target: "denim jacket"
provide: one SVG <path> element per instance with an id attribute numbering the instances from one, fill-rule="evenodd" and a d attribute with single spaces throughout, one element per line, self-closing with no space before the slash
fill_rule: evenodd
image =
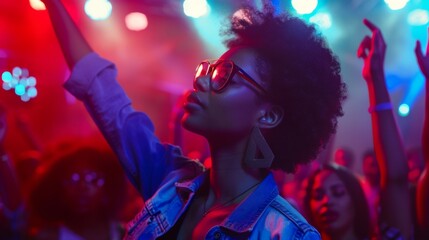
<path id="1" fill-rule="evenodd" d="M 116 80 L 117 73 L 114 65 L 110 62 L 101 58 L 96 53 L 91 53 L 78 62 L 73 70 L 70 78 L 65 84 L 65 88 L 84 103 L 91 116 L 118 157 L 129 179 L 146 201 L 143 209 L 128 225 L 126 239 L 156 239 L 170 230 L 186 210 L 201 185 L 207 173 L 201 164 L 182 155 L 180 148 L 167 144 L 162 144 L 154 134 L 154 126 L 146 114 L 134 110 L 131 106 L 131 102 Z M 257 188 L 218 226 L 213 227 L 206 235 L 206 239 L 320 239 L 320 235 L 287 201 L 280 197 L 273 177 L 270 173 Z"/>

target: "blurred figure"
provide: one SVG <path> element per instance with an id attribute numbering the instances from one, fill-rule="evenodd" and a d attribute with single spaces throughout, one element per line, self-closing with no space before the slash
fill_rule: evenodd
<path id="1" fill-rule="evenodd" d="M 27 150 L 29 151 L 24 151 L 20 154 L 14 160 L 16 172 L 24 199 L 26 199 L 38 168 L 41 164 L 42 153 L 37 150 Z"/>
<path id="2" fill-rule="evenodd" d="M 324 165 L 310 176 L 304 200 L 304 207 L 307 217 L 311 223 L 313 223 L 320 232 L 324 240 L 382 239 L 404 239 L 398 230 L 383 223 L 371 224 L 370 209 L 366 197 L 358 179 L 350 170 L 334 163 Z"/>
<path id="3" fill-rule="evenodd" d="M 425 163 L 423 173 L 422 173 L 417 185 L 417 199 L 416 203 L 417 211 L 417 217 L 419 229 L 422 234 L 422 238 L 429 239 L 429 173 L 429 85 L 427 82 L 429 78 L 429 41 L 427 44 L 425 53 L 422 52 L 420 40 L 416 42 L 415 52 L 418 64 L 420 69 L 426 80 L 426 84 L 425 111 L 425 116 L 423 128 L 422 139 L 422 145 L 423 155 Z"/>
<path id="4" fill-rule="evenodd" d="M 378 188 L 380 185 L 380 171 L 379 167 L 374 150 L 367 150 L 364 154 L 362 160 L 362 170 L 364 177 L 365 183 L 366 181 L 368 185 L 373 188 Z"/>
<path id="5" fill-rule="evenodd" d="M 346 147 L 341 147 L 336 150 L 334 154 L 334 162 L 339 165 L 343 166 L 353 171 L 354 167 L 354 161 L 355 163 L 354 155 L 351 149 L 350 149 Z"/>
<path id="6" fill-rule="evenodd" d="M 304 201 L 304 208 L 308 219 L 320 232 L 324 240 L 336 239 L 337 240 L 343 239 L 347 240 L 358 239 L 371 239 L 374 235 L 375 230 L 372 228 L 368 204 L 358 179 L 347 169 L 334 163 L 325 165 L 313 173 L 309 178 Z"/>
<path id="7" fill-rule="evenodd" d="M 419 227 L 417 216 L 418 216 L 418 211 L 416 203 L 417 198 L 416 200 L 418 182 L 421 176 L 424 169 L 424 163 L 422 149 L 418 147 L 408 149 L 407 153 L 408 173 L 408 177 L 410 194 L 412 209 L 414 229 L 414 233 L 415 239 L 429 239 L 429 233 L 425 233 L 427 231 Z"/>
<path id="8" fill-rule="evenodd" d="M 303 201 L 305 196 L 305 192 L 308 182 L 308 176 L 317 169 L 318 169 L 320 165 L 318 161 L 314 161 L 310 163 L 303 165 L 299 165 L 296 170 L 294 174 L 288 174 L 285 176 L 278 173 L 279 178 L 283 176 L 283 181 L 277 180 L 280 186 L 280 191 L 281 195 L 294 205 L 295 208 L 300 212 L 304 214 Z"/>
<path id="9" fill-rule="evenodd" d="M 29 206 L 33 225 L 29 235 L 35 239 L 84 239 L 88 240 L 93 239 L 101 240 L 106 239 L 121 239 L 123 235 L 123 228 L 119 221 L 118 215 L 123 206 L 126 188 L 125 176 L 112 152 L 93 147 L 79 146 L 65 148 L 50 159 L 41 167 L 30 195 Z"/>
<path id="10" fill-rule="evenodd" d="M 419 147 L 414 147 L 416 148 L 412 148 L 407 151 L 408 174 L 408 179 L 411 185 L 416 185 L 424 169 L 424 162 L 422 149 Z"/>
<path id="11" fill-rule="evenodd" d="M 6 109 L 0 105 L 0 239 L 5 240 L 21 239 L 24 235 L 23 234 L 25 224 L 24 217 L 24 207 L 19 185 L 13 163 L 5 149 L 4 143 L 7 127 Z"/>
<path id="12" fill-rule="evenodd" d="M 380 195 L 380 181 L 381 181 L 379 165 L 378 164 L 374 150 L 367 150 L 364 154 L 362 160 L 362 166 L 363 178 L 361 179 L 361 183 L 366 196 L 367 200 L 369 204 L 370 212 L 371 219 L 373 224 L 377 224 L 378 220 Z"/>

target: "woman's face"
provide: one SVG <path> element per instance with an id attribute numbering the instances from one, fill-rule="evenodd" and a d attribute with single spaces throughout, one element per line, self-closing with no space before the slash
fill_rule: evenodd
<path id="1" fill-rule="evenodd" d="M 209 138 L 215 136 L 241 136 L 250 132 L 250 130 L 256 123 L 263 113 L 264 99 L 261 93 L 257 88 L 237 74 L 233 76 L 225 89 L 220 92 L 213 91 L 210 87 L 210 74 L 196 78 L 194 85 L 194 90 L 190 92 L 184 105 L 185 114 L 182 120 L 184 127 L 189 130 Z M 259 84 L 263 86 L 262 81 L 256 71 L 257 61 L 257 56 L 252 50 L 241 48 L 237 48 L 226 51 L 219 59 L 231 60 Z"/>
<path id="2" fill-rule="evenodd" d="M 311 191 L 310 204 L 311 213 L 317 227 L 321 231 L 329 233 L 342 232 L 354 227 L 354 206 L 351 197 L 344 184 L 336 174 L 329 170 L 322 170 L 315 178 L 314 184 Z"/>
<path id="3" fill-rule="evenodd" d="M 90 213 L 97 213 L 105 207 L 105 200 L 107 196 L 105 186 L 105 177 L 103 173 L 95 167 L 82 161 L 78 161 L 71 165 L 64 174 L 63 190 L 64 192 L 64 200 L 70 212 L 76 215 L 84 215 Z"/>

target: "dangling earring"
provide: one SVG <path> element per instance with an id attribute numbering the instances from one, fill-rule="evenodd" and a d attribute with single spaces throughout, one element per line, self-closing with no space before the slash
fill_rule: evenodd
<path id="1" fill-rule="evenodd" d="M 247 166 L 253 168 L 269 168 L 271 165 L 274 158 L 274 155 L 270 147 L 266 141 L 259 128 L 258 127 L 254 127 L 250 135 L 246 150 L 245 157 L 244 161 Z"/>

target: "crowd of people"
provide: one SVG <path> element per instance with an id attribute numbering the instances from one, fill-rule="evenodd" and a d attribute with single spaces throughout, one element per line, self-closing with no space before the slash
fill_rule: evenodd
<path id="1" fill-rule="evenodd" d="M 426 94 L 426 108 L 421 147 L 406 152 L 394 115 L 384 73 L 385 44 L 381 30 L 366 18 L 362 21 L 372 33 L 364 37 L 357 49 L 357 56 L 363 60 L 362 76 L 367 84 L 374 146 L 358 161 L 348 148 L 332 149 L 338 118 L 343 115 L 342 104 L 346 98 L 347 90 L 341 76 L 339 61 L 315 27 L 285 12 L 280 14 L 266 0 L 261 10 L 246 5 L 243 9 L 244 17 L 233 16 L 225 32 L 227 50 L 216 61 L 203 61 L 198 65 L 192 89 L 179 102 L 184 108 L 176 107 L 172 115 L 171 134 L 172 144 L 163 143 L 155 136 L 152 122 L 146 114 L 133 109 L 130 100 L 117 81 L 115 65 L 94 52 L 75 24 L 60 0 L 43 0 L 47 8 L 53 27 L 67 63 L 72 72 L 64 87 L 85 105 L 109 146 L 87 139 L 71 139 L 26 155 L 24 164 L 9 157 L 3 143 L 7 124 L 5 110 L 0 107 L 0 239 L 9 239 L 283 239 L 363 240 L 368 239 L 429 239 L 429 96 Z M 209 145 L 199 153 L 183 154 L 180 148 L 183 144 L 180 123 L 186 129 L 203 137 Z M 415 53 L 421 72 L 429 80 L 429 43 L 426 52 L 421 51 L 421 42 L 416 42 Z M 362 162 L 363 175 L 358 175 L 353 169 L 354 162 Z"/>

